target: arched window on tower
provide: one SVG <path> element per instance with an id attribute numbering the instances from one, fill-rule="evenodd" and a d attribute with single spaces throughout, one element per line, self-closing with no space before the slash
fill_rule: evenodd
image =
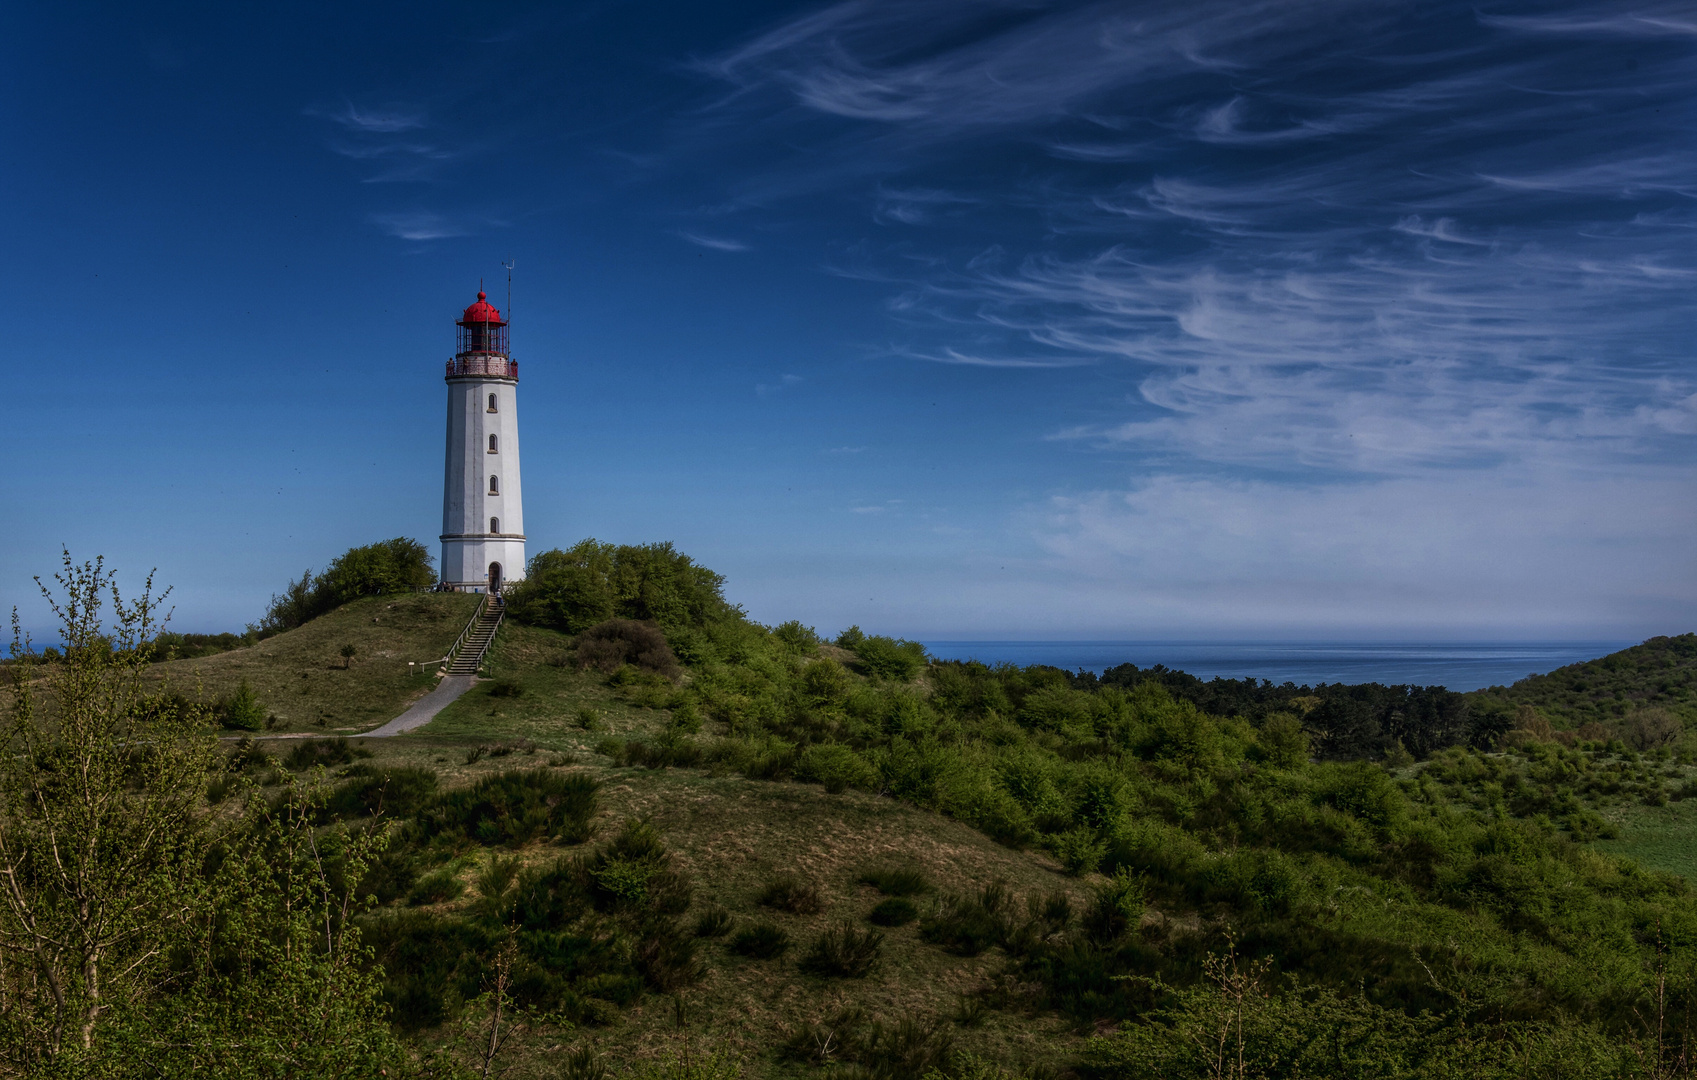
<path id="1" fill-rule="evenodd" d="M 498 436 L 491 433 L 488 437 L 488 448 L 487 453 L 494 454 L 498 453 Z"/>
<path id="2" fill-rule="evenodd" d="M 499 534 L 500 531 L 498 518 L 492 517 L 490 520 L 489 532 L 493 534 Z"/>
<path id="3" fill-rule="evenodd" d="M 497 395 L 491 392 L 488 396 L 487 412 L 494 413 L 498 411 L 497 406 Z"/>
<path id="4" fill-rule="evenodd" d="M 498 477 L 491 474 L 489 481 L 489 495 L 499 495 Z"/>

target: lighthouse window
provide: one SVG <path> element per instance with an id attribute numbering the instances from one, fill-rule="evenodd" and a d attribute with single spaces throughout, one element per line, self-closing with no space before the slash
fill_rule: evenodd
<path id="1" fill-rule="evenodd" d="M 492 393 L 488 395 L 487 412 L 494 413 L 498 411 L 497 406 L 497 398 L 496 394 Z"/>
<path id="2" fill-rule="evenodd" d="M 498 453 L 498 436 L 491 434 L 488 438 L 488 453 L 493 454 Z"/>
<path id="3" fill-rule="evenodd" d="M 489 495 L 499 495 L 498 477 L 491 475 L 489 482 Z"/>
<path id="4" fill-rule="evenodd" d="M 499 533 L 499 518 L 492 517 L 490 520 L 490 532 L 497 534 Z"/>

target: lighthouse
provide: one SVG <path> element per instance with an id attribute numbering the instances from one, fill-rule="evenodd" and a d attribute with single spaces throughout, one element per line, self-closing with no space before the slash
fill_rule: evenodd
<path id="1" fill-rule="evenodd" d="M 525 557 L 517 415 L 518 364 L 509 356 L 507 323 L 481 290 L 458 322 L 457 351 L 445 367 L 448 398 L 441 568 L 443 586 L 459 590 L 498 592 L 503 582 L 524 577 Z"/>

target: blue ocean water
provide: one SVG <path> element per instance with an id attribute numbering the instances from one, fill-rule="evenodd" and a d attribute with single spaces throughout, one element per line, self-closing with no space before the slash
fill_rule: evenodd
<path id="1" fill-rule="evenodd" d="M 1608 654 L 1637 643 L 1632 641 L 1536 642 L 1469 644 L 1212 643 L 1141 641 L 925 641 L 928 653 L 940 659 L 977 660 L 986 663 L 1045 664 L 1069 670 L 1098 671 L 1126 662 L 1145 668 L 1159 664 L 1203 678 L 1266 679 L 1276 684 L 1363 683 L 1441 685 L 1459 692 L 1512 683 L 1527 676 Z"/>

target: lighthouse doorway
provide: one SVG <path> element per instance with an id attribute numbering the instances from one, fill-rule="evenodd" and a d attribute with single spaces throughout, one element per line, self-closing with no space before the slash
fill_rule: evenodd
<path id="1" fill-rule="evenodd" d="M 496 594 L 500 591 L 502 580 L 502 568 L 499 562 L 494 562 L 489 565 L 488 572 L 488 590 L 490 594 Z"/>

